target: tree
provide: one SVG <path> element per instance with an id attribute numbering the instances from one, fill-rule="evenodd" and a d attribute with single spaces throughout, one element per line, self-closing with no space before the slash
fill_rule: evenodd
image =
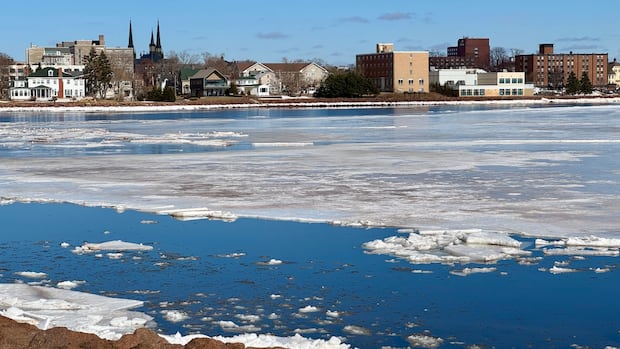
<path id="1" fill-rule="evenodd" d="M 330 75 L 316 92 L 314 97 L 335 98 L 339 97 L 350 98 L 359 97 L 369 95 L 375 95 L 379 94 L 379 90 L 370 79 L 366 78 L 355 72 L 346 72 L 341 74 Z"/>
<path id="2" fill-rule="evenodd" d="M 579 83 L 580 87 L 580 92 L 584 94 L 591 94 L 592 92 L 592 84 L 587 73 L 584 71 L 582 74 L 581 79 Z"/>
<path id="3" fill-rule="evenodd" d="M 10 64 L 14 64 L 14 60 L 8 55 L 4 53 L 0 52 L 0 99 L 5 99 L 8 95 L 9 81 L 10 79 L 9 74 Z"/>
<path id="4" fill-rule="evenodd" d="M 498 71 L 502 69 L 510 63 L 510 58 L 507 53 L 506 49 L 502 47 L 495 47 L 491 49 L 490 54 L 491 65 L 493 70 Z"/>
<path id="5" fill-rule="evenodd" d="M 87 80 L 86 84 L 87 92 L 96 96 L 97 95 L 101 98 L 105 98 L 113 76 L 113 72 L 109 60 L 103 51 L 98 55 L 94 48 L 92 48 L 89 54 L 86 58 L 86 62 L 84 70 L 84 75 Z"/>
<path id="6" fill-rule="evenodd" d="M 571 95 L 576 94 L 580 91 L 581 88 L 580 83 L 576 76 L 574 72 L 570 72 L 570 73 L 567 79 L 566 89 L 566 93 Z"/>

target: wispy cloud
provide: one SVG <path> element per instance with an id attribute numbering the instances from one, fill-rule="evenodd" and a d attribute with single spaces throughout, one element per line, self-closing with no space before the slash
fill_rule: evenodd
<path id="1" fill-rule="evenodd" d="M 348 17 L 340 18 L 339 21 L 341 22 L 360 23 L 364 24 L 369 23 L 369 20 L 365 18 L 358 16 L 350 16 L 352 17 Z"/>
<path id="2" fill-rule="evenodd" d="M 555 40 L 558 42 L 596 42 L 600 41 L 600 38 L 590 37 L 585 36 L 583 37 L 569 37 L 559 38 Z"/>
<path id="3" fill-rule="evenodd" d="M 563 52 L 570 51 L 588 51 L 601 50 L 601 47 L 598 45 L 587 45 L 583 44 L 585 45 L 572 45 L 564 47 L 563 47 L 559 50 Z"/>
<path id="4" fill-rule="evenodd" d="M 392 21 L 405 20 L 411 19 L 413 18 L 413 14 L 412 13 L 398 12 L 395 12 L 391 13 L 387 13 L 382 15 L 377 18 L 380 20 Z"/>
<path id="5" fill-rule="evenodd" d="M 261 33 L 263 32 L 256 34 L 256 37 L 260 39 L 273 40 L 283 39 L 288 38 L 288 35 L 285 34 L 280 32 L 275 32 Z"/>

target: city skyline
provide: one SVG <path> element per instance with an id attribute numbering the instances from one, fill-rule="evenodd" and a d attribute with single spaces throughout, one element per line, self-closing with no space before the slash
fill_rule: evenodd
<path id="1" fill-rule="evenodd" d="M 31 45 L 48 47 L 62 41 L 95 40 L 103 33 L 107 47 L 127 47 L 130 19 L 133 27 L 133 40 L 137 56 L 148 50 L 151 32 L 156 30 L 157 22 L 161 25 L 162 46 L 165 54 L 184 51 L 199 55 L 205 52 L 215 55 L 223 54 L 226 60 L 253 60 L 267 62 L 279 62 L 285 59 L 320 60 L 333 65 L 354 64 L 356 54 L 373 52 L 377 42 L 391 42 L 399 51 L 433 51 L 445 54 L 447 46 L 455 46 L 460 37 L 489 37 L 491 47 L 518 49 L 525 53 L 536 53 L 539 43 L 554 43 L 558 53 L 609 53 L 609 59 L 620 58 L 620 32 L 616 31 L 615 12 L 606 10 L 615 6 L 617 2 L 610 0 L 599 1 L 596 6 L 570 7 L 561 1 L 543 2 L 528 0 L 517 3 L 504 3 L 500 6 L 495 2 L 485 0 L 472 3 L 457 2 L 439 7 L 430 1 L 393 0 L 388 3 L 369 2 L 362 5 L 352 1 L 331 2 L 319 0 L 309 3 L 289 5 L 270 1 L 256 3 L 242 0 L 235 2 L 236 7 L 226 3 L 197 3 L 190 6 L 172 6 L 168 1 L 124 2 L 113 0 L 107 2 L 105 7 L 82 2 L 77 8 L 70 2 L 58 1 L 51 7 L 34 6 L 35 10 L 27 11 L 13 1 L 4 5 L 0 30 L 5 34 L 0 41 L 0 50 L 18 61 L 25 61 L 25 51 Z"/>

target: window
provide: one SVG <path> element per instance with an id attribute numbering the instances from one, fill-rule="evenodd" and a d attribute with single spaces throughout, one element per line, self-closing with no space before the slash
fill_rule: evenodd
<path id="1" fill-rule="evenodd" d="M 499 95 L 502 96 L 505 94 L 504 91 L 504 89 L 500 89 L 499 91 Z"/>
<path id="2" fill-rule="evenodd" d="M 403 85 L 403 79 L 398 79 L 398 85 Z"/>
<path id="3" fill-rule="evenodd" d="M 504 84 L 505 80 L 504 82 L 504 78 L 500 78 L 499 81 L 500 84 Z"/>
<path id="4" fill-rule="evenodd" d="M 517 83 L 517 78 L 512 78 L 512 83 L 515 84 Z"/>
<path id="5" fill-rule="evenodd" d="M 519 78 L 517 79 L 519 84 L 522 84 L 523 82 L 523 78 Z"/>
<path id="6" fill-rule="evenodd" d="M 419 79 L 419 85 L 423 85 L 424 83 L 424 79 Z"/>
<path id="7" fill-rule="evenodd" d="M 511 96 L 510 95 L 511 90 L 509 89 L 505 89 L 504 92 L 505 90 L 505 95 L 507 96 Z"/>
<path id="8" fill-rule="evenodd" d="M 523 89 L 518 89 L 518 94 L 519 96 L 523 96 Z"/>
<path id="9" fill-rule="evenodd" d="M 54 71 L 50 69 L 49 71 L 48 69 L 48 77 L 52 77 L 54 73 Z"/>
<path id="10" fill-rule="evenodd" d="M 409 85 L 413 85 L 414 83 L 413 79 L 409 79 L 408 82 Z"/>
<path id="11" fill-rule="evenodd" d="M 479 93 L 480 91 L 480 96 L 484 96 L 485 94 L 485 89 L 480 89 Z"/>

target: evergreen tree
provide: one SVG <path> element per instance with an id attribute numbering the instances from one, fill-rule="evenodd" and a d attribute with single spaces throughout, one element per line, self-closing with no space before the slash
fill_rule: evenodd
<path id="1" fill-rule="evenodd" d="M 566 93 L 571 95 L 579 93 L 581 89 L 581 85 L 574 72 L 570 72 L 570 73 L 567 79 L 566 89 Z"/>
<path id="2" fill-rule="evenodd" d="M 348 72 L 339 74 L 331 75 L 327 78 L 319 89 L 315 92 L 315 97 L 334 98 L 340 97 L 349 98 L 359 97 L 367 95 L 375 95 L 379 94 L 378 88 L 374 85 L 372 81 L 354 72 Z"/>
<path id="3" fill-rule="evenodd" d="M 580 84 L 580 92 L 584 94 L 588 94 L 592 93 L 592 83 L 591 83 L 587 73 L 583 72 L 581 77 Z"/>
<path id="4" fill-rule="evenodd" d="M 104 51 L 98 54 L 93 47 L 88 55 L 85 59 L 84 75 L 86 80 L 86 84 L 87 94 L 97 95 L 101 98 L 105 98 L 108 88 L 110 85 L 113 75 L 110 63 Z"/>

